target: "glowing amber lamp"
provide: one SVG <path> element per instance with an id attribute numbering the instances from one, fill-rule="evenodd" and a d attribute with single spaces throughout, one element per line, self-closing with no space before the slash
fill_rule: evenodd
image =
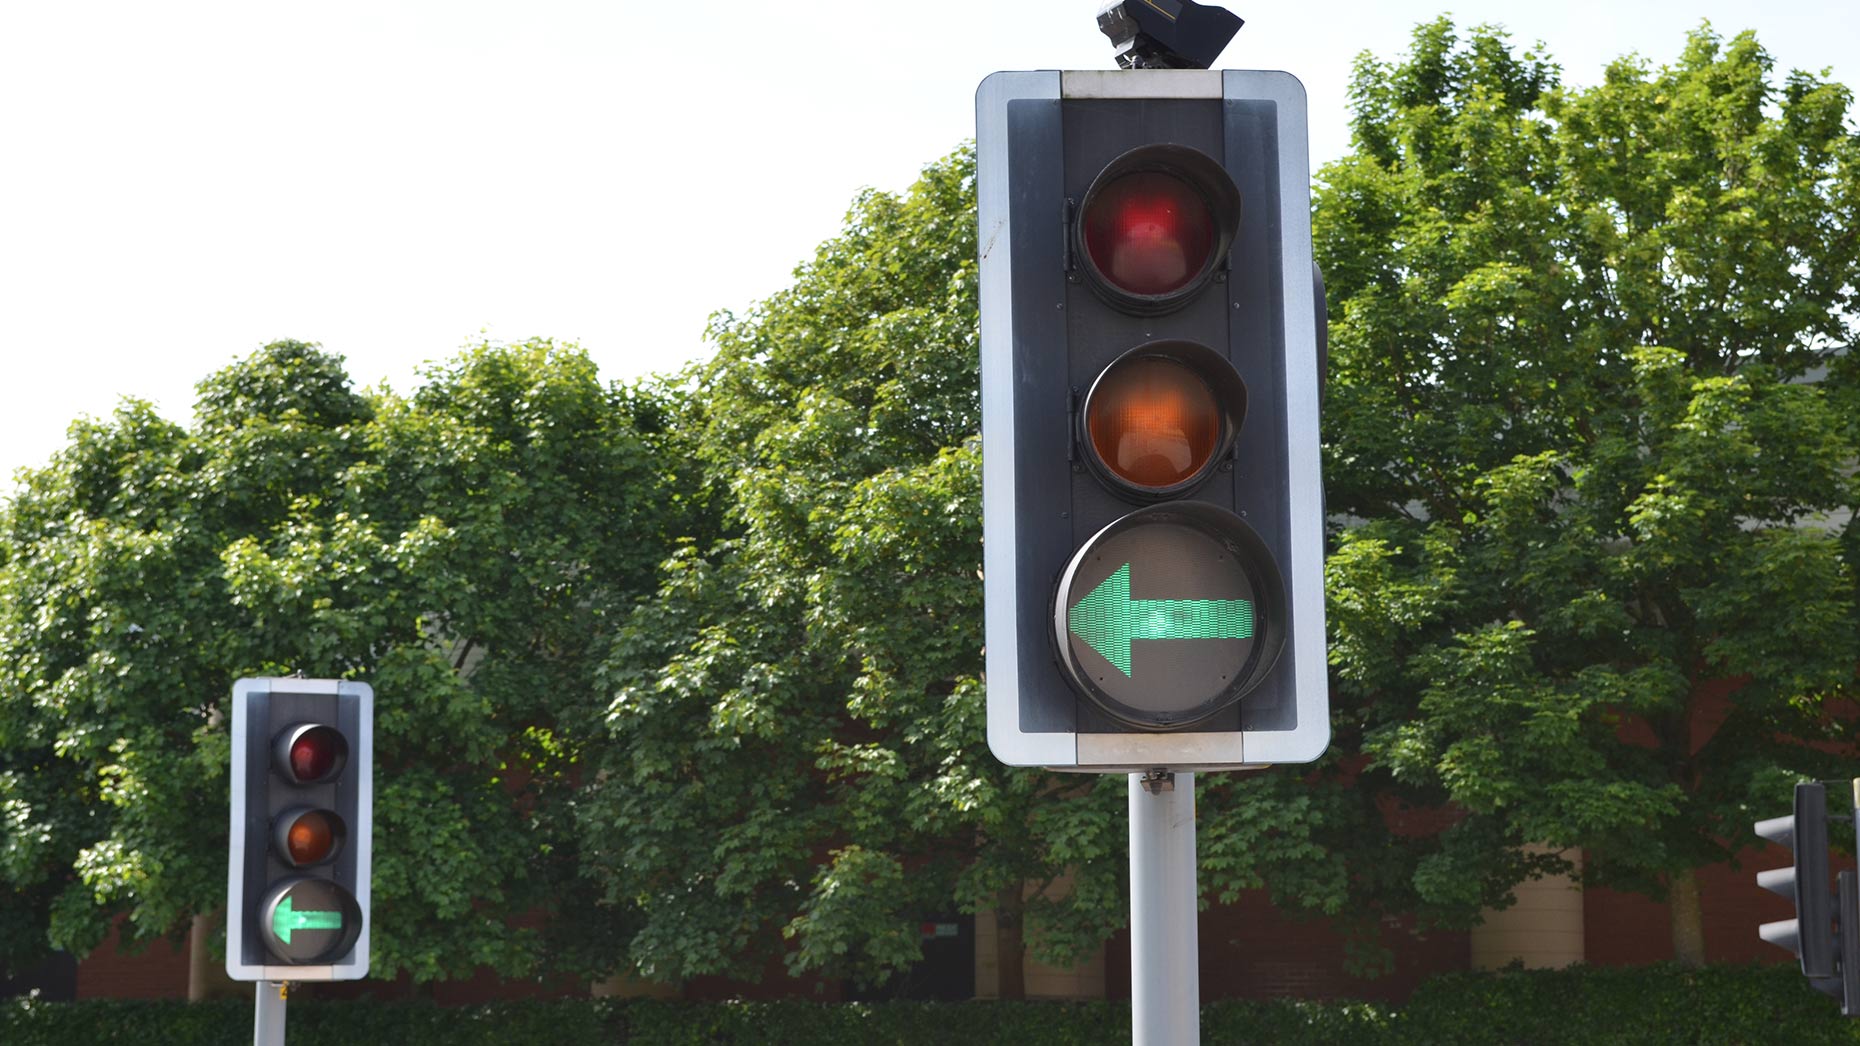
<path id="1" fill-rule="evenodd" d="M 287 853 L 293 863 L 300 865 L 314 864 L 331 856 L 335 846 L 337 834 L 331 818 L 325 811 L 315 810 L 303 814 L 294 819 L 287 830 L 286 843 Z"/>
<path id="2" fill-rule="evenodd" d="M 1207 383 L 1183 363 L 1163 357 L 1144 357 L 1122 362 L 1104 375 L 1088 402 L 1086 424 L 1093 452 L 1108 471 L 1128 484 L 1149 491 L 1162 491 L 1195 480 L 1208 466 L 1222 440 L 1222 414 Z"/>

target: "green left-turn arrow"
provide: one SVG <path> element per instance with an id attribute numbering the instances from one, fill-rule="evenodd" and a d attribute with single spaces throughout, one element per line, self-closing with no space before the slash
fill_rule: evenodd
<path id="1" fill-rule="evenodd" d="M 1132 642 L 1139 639 L 1249 639 L 1254 635 L 1253 604 L 1247 599 L 1131 599 L 1130 564 L 1125 563 L 1068 610 L 1068 628 L 1128 677 L 1132 675 Z"/>
<path id="2" fill-rule="evenodd" d="M 291 897 L 287 894 L 275 908 L 272 925 L 275 934 L 283 944 L 290 945 L 292 932 L 299 930 L 340 930 L 343 924 L 341 911 L 310 910 L 298 911 L 294 910 Z"/>

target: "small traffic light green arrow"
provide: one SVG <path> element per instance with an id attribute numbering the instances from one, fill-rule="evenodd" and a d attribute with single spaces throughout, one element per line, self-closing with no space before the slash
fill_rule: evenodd
<path id="1" fill-rule="evenodd" d="M 1177 599 L 1133 600 L 1130 595 L 1130 563 L 1125 563 L 1073 606 L 1068 612 L 1068 628 L 1128 677 L 1132 674 L 1132 641 L 1140 639 L 1244 639 L 1253 637 L 1253 605 L 1246 599 Z"/>
<path id="2" fill-rule="evenodd" d="M 338 930 L 342 928 L 342 913 L 338 911 L 305 910 L 300 912 L 293 909 L 291 897 L 287 894 L 277 906 L 273 916 L 273 931 L 283 944 L 290 945 L 292 933 L 297 930 Z"/>

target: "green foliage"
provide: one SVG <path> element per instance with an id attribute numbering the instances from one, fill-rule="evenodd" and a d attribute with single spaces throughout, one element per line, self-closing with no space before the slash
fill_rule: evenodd
<path id="1" fill-rule="evenodd" d="M 614 693 L 599 773 L 583 804 L 586 867 L 611 904 L 642 919 L 625 952 L 636 973 L 666 982 L 714 973 L 757 978 L 780 953 L 789 973 L 879 981 L 919 958 L 918 923 L 957 911 L 993 910 L 1042 960 L 1065 964 L 1092 954 L 1126 919 L 1125 781 L 1000 767 L 985 745 L 972 157 L 966 150 L 933 165 L 907 194 L 867 193 L 856 202 L 842 235 L 823 245 L 789 287 L 742 316 L 720 314 L 711 327 L 718 355 L 687 378 L 703 391 L 695 453 L 730 525 L 717 543 L 692 542 L 666 565 L 660 591 L 622 626 L 606 671 Z M 1268 882 L 1285 905 L 1337 914 L 1348 891 L 1345 869 L 1388 843 L 1377 822 L 1348 807 L 1345 785 L 1324 785 L 1315 799 L 1292 778 L 1208 783 L 1198 803 L 1210 829 L 1205 881 L 1214 895 Z"/>
<path id="2" fill-rule="evenodd" d="M 1749 824 L 1786 799 L 1792 776 L 1842 776 L 1838 744 L 1851 741 L 1860 634 L 1855 559 L 1855 311 L 1860 275 L 1860 140 L 1848 128 L 1848 89 L 1799 72 L 1774 85 L 1769 57 L 1748 33 L 1727 41 L 1703 26 L 1668 68 L 1624 58 L 1592 89 L 1561 88 L 1557 68 L 1484 26 L 1461 37 L 1444 18 L 1419 28 L 1406 61 L 1359 60 L 1354 88 L 1356 155 L 1324 168 L 1314 214 L 1317 253 L 1328 278 L 1332 343 L 1325 458 L 1328 507 L 1341 516 L 1327 578 L 1339 744 L 1367 756 L 1360 779 L 1381 802 L 1452 811 L 1458 823 L 1431 845 L 1410 847 L 1408 884 L 1424 907 L 1467 912 L 1558 862 L 1524 852 L 1525 843 L 1582 848 L 1586 881 L 1660 894 L 1672 879 L 1754 843 Z"/>
<path id="3" fill-rule="evenodd" d="M 879 983 L 920 957 L 919 922 L 988 907 L 1043 960 L 1065 964 L 1098 948 L 1125 919 L 1124 781 L 1000 767 L 985 747 L 973 159 L 965 149 L 927 168 L 907 193 L 866 192 L 785 291 L 710 326 L 715 358 L 664 382 L 604 387 L 586 354 L 546 342 L 476 347 L 430 372 L 412 396 L 352 389 L 336 356 L 282 341 L 202 382 L 197 421 L 183 428 L 138 402 L 73 426 L 69 445 L 0 510 L 0 965 L 98 944 L 119 915 L 130 942 L 172 935 L 220 902 L 224 848 L 195 827 L 224 825 L 226 737 L 217 706 L 239 674 L 366 676 L 379 694 L 377 824 L 374 968 L 430 981 L 487 965 L 506 975 L 627 972 L 659 981 L 772 973 Z M 1860 284 L 1860 156 L 1846 88 L 1795 72 L 1778 85 L 1755 39 L 1696 31 L 1671 68 L 1625 58 L 1594 89 L 1563 89 L 1556 66 L 1485 27 L 1461 36 L 1445 19 L 1420 27 L 1404 61 L 1359 60 L 1352 90 L 1356 154 L 1323 170 L 1313 228 L 1330 289 L 1332 356 L 1325 422 L 1334 744 L 1317 765 L 1200 779 L 1202 886 L 1211 901 L 1264 887 L 1281 909 L 1336 918 L 1368 971 L 1386 925 L 1466 925 L 1523 879 L 1567 867 L 1527 843 L 1582 848 L 1589 881 L 1649 891 L 1740 848 L 1795 775 L 1833 776 L 1860 661 L 1860 530 L 1852 525 L 1860 444 L 1860 361 L 1849 351 Z M 1401 1027 L 1386 1013 L 1285 1008 L 1257 1017 L 1288 1037 Z M 878 1010 L 702 1009 L 722 1037 L 792 1020 L 879 1022 Z M 1100 1033 L 1105 1012 L 1082 1007 L 1078 1038 Z M 678 1027 L 677 1009 L 625 1009 Z M 513 926 L 484 912 L 538 915 Z"/>
<path id="4" fill-rule="evenodd" d="M 376 829 L 390 844 L 375 848 L 372 966 L 384 976 L 404 971 L 421 980 L 468 973 L 481 964 L 515 976 L 545 965 L 581 969 L 606 916 L 577 870 L 572 800 L 581 748 L 598 718 L 593 680 L 603 629 L 648 589 L 671 534 L 704 533 L 702 500 L 658 497 L 658 484 L 685 466 L 667 457 L 667 418 L 683 408 L 673 392 L 602 387 L 584 353 L 544 342 L 475 348 L 433 372 L 413 398 L 352 390 L 338 358 L 297 342 L 279 342 L 201 382 L 197 423 L 186 429 L 160 420 L 146 404 L 126 402 L 111 419 L 74 424 L 70 443 L 0 511 L 0 877 L 0 964 L 28 961 L 51 946 L 86 953 L 121 915 L 129 943 L 184 933 L 189 919 L 223 904 L 228 753 L 220 704 L 239 675 L 286 674 L 369 678 L 378 693 Z M 482 918 L 484 910 L 555 914 L 553 936 Z"/>
<path id="5" fill-rule="evenodd" d="M 392 1042 L 402 1046 L 556 1046 L 616 1042 L 622 1027 L 613 1008 L 598 1001 L 544 1002 L 510 1002 L 452 1008 L 419 1003 L 329 1002 L 291 998 L 286 1007 L 287 1041 L 305 1046 Z M 134 1042 L 150 1046 L 199 1046 L 204 1043 L 235 1043 L 251 1039 L 254 1003 L 249 997 L 201 1002 L 120 1000 L 51 1003 L 23 1000 L 0 1000 L 0 1039 L 12 1046 L 67 1046 L 78 1043 Z"/>
<path id="6" fill-rule="evenodd" d="M 1201 1007 L 1202 1041 L 1214 1046 L 1356 1043 L 1393 1046 L 1504 1043 L 1538 1046 L 1599 1043 L 1860 1044 L 1860 1022 L 1846 1019 L 1790 967 L 1714 967 L 1698 970 L 1666 966 L 1634 969 L 1597 967 L 1455 975 L 1429 981 L 1405 1004 L 1294 1000 L 1210 1002 Z M 1130 1008 L 1123 1002 L 812 1003 L 803 1001 L 691 1003 L 650 1000 L 557 1000 L 445 1008 L 413 1003 L 292 1001 L 287 1016 L 290 1041 L 306 1045 L 389 1042 L 412 1046 L 578 1046 L 612 1042 L 642 1046 L 827 1046 L 985 1044 L 1004 1046 L 1111 1046 L 1130 1042 Z M 0 1038 L 14 1046 L 60 1046 L 78 1042 L 132 1041 L 158 1046 L 234 1041 L 250 1036 L 251 1001 L 223 1000 L 205 1003 L 112 1001 L 69 1003 L 0 1001 Z"/>
<path id="7" fill-rule="evenodd" d="M 716 358 L 686 376 L 697 397 L 692 451 L 729 524 L 719 541 L 692 541 L 664 565 L 658 598 L 638 607 L 620 630 L 606 672 L 613 693 L 597 775 L 581 807 L 588 872 L 612 904 L 642 917 L 625 958 L 640 975 L 670 982 L 709 973 L 759 977 L 767 955 L 785 953 L 789 970 L 877 980 L 919 958 L 918 923 L 958 907 L 972 911 L 995 884 L 962 890 L 957 878 L 990 848 L 976 830 L 1011 775 L 991 761 L 982 736 L 980 565 L 972 158 L 965 151 L 930 167 L 906 195 L 868 192 L 855 203 L 843 232 L 796 272 L 795 283 L 740 317 L 722 313 L 712 321 Z"/>
<path id="8" fill-rule="evenodd" d="M 761 976 L 779 953 L 789 973 L 879 981 L 918 958 L 920 920 L 989 908 L 1043 960 L 1065 964 L 1093 953 L 1126 919 L 1125 781 L 1000 767 L 986 749 L 982 663 L 973 160 L 966 150 L 928 168 L 907 194 L 867 193 L 857 201 L 842 232 L 796 272 L 794 284 L 741 316 L 719 314 L 711 328 L 718 355 L 686 377 L 699 395 L 694 453 L 728 523 L 719 541 L 689 543 L 665 565 L 660 591 L 621 626 L 606 672 L 613 696 L 597 775 L 582 804 L 585 868 L 612 906 L 639 916 L 624 959 L 641 976 L 672 983 L 700 975 Z M 1267 883 L 1287 908 L 1350 916 L 1370 936 L 1388 911 L 1359 903 L 1395 878 L 1369 871 L 1402 846 L 1341 779 L 1312 784 L 1280 775 L 1206 781 L 1198 803 L 1204 822 L 1204 882 L 1212 897 Z"/>
<path id="9" fill-rule="evenodd" d="M 1841 1017 L 1835 1002 L 1810 988 L 1793 965 L 1719 966 L 1696 969 L 1669 964 L 1640 968 L 1574 967 L 1563 970 L 1450 975 L 1429 981 L 1393 1016 L 1391 1041 L 1406 1043 L 1515 1043 L 1525 1046 L 1598 1043 L 1790 1043 L 1843 1044 L 1860 1042 L 1860 1022 Z"/>

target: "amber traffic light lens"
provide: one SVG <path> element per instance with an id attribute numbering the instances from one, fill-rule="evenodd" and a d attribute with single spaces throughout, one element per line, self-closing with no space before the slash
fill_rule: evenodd
<path id="1" fill-rule="evenodd" d="M 1094 193 L 1083 216 L 1083 238 L 1092 263 L 1107 282 L 1128 294 L 1150 296 L 1170 294 L 1191 284 L 1210 262 L 1217 236 L 1214 219 L 1205 197 L 1184 179 L 1165 171 L 1139 170 L 1116 177 Z"/>
<path id="2" fill-rule="evenodd" d="M 334 819 L 327 811 L 313 810 L 294 817 L 286 830 L 285 849 L 291 863 L 302 866 L 320 862 L 332 856 L 338 837 L 338 833 Z"/>
<path id="3" fill-rule="evenodd" d="M 1161 491 L 1189 482 L 1204 472 L 1222 439 L 1222 414 L 1212 391 L 1199 375 L 1178 361 L 1162 357 L 1141 357 L 1119 363 L 1103 376 L 1088 400 L 1086 424 L 1092 449 L 1101 464 L 1118 479 L 1147 491 Z"/>
<path id="4" fill-rule="evenodd" d="M 332 776 L 341 769 L 347 753 L 347 745 L 339 731 L 329 726 L 313 726 L 295 733 L 290 739 L 286 754 L 287 769 L 294 780 L 301 783 L 320 782 Z"/>

